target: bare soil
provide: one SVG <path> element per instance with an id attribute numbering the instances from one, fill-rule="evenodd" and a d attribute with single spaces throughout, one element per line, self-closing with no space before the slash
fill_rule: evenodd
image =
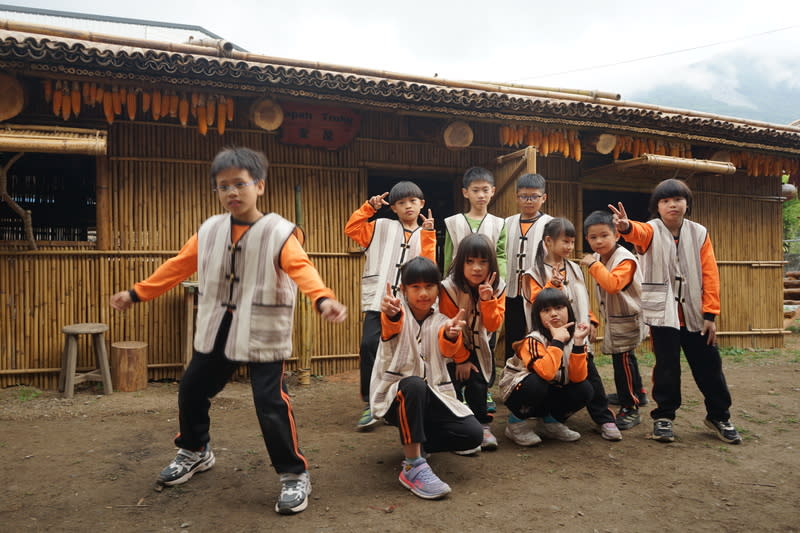
<path id="1" fill-rule="evenodd" d="M 439 453 L 428 459 L 436 472 L 454 488 L 452 494 L 443 501 L 421 501 L 397 482 L 401 452 L 396 428 L 381 426 L 371 433 L 357 433 L 353 427 L 360 410 L 356 372 L 314 380 L 312 386 L 292 386 L 302 447 L 310 460 L 313 489 L 308 510 L 295 516 L 279 516 L 272 510 L 280 487 L 261 440 L 248 383 L 232 383 L 215 399 L 212 410 L 212 444 L 217 455 L 216 466 L 181 486 L 154 491 L 155 476 L 175 455 L 171 440 L 176 430 L 177 383 L 150 383 L 145 391 L 103 395 L 86 388 L 67 401 L 55 393 L 21 386 L 0 390 L 0 531 L 206 532 L 293 531 L 553 531 L 800 531 L 800 455 L 795 447 L 800 425 L 800 337 L 792 335 L 783 351 L 759 352 L 728 351 L 723 361 L 734 400 L 732 418 L 746 439 L 740 447 L 724 444 L 703 427 L 704 407 L 687 367 L 684 373 L 684 403 L 676 421 L 676 443 L 664 444 L 647 439 L 651 428 L 646 406 L 642 424 L 624 433 L 624 441 L 612 444 L 601 439 L 583 410 L 568 422 L 584 436 L 576 443 L 547 442 L 536 448 L 520 448 L 502 436 L 507 412 L 501 404 L 493 428 L 500 441 L 500 450 L 471 458 Z M 601 361 L 600 370 L 607 384 L 612 383 L 610 363 Z M 642 373 L 649 375 L 653 358 L 642 357 Z"/>

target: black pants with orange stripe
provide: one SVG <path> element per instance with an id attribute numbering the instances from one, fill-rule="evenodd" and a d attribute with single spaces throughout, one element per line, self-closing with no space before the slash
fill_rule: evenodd
<path id="1" fill-rule="evenodd" d="M 181 380 L 179 390 L 179 414 L 180 432 L 174 441 L 177 447 L 192 450 L 200 450 L 210 441 L 209 429 L 210 423 L 209 411 L 212 398 L 222 390 L 240 364 L 226 359 L 224 349 L 233 315 L 227 314 L 220 327 L 211 353 L 194 352 L 193 357 Z M 248 363 L 254 402 L 263 438 L 273 466 L 278 473 L 289 473 L 300 474 L 307 470 L 307 463 L 299 448 L 295 421 L 291 404 L 284 382 L 283 361 L 265 363 Z"/>
<path id="2" fill-rule="evenodd" d="M 621 407 L 630 408 L 638 408 L 639 404 L 639 394 L 643 391 L 642 379 L 638 366 L 638 362 L 634 350 L 612 354 L 612 360 L 613 364 L 615 385 L 618 398 Z"/>
<path id="3" fill-rule="evenodd" d="M 483 436 L 482 426 L 474 416 L 458 417 L 449 410 L 446 406 L 431 390 L 423 379 L 417 376 L 411 376 L 400 380 L 394 403 L 383 417 L 388 423 L 399 428 L 402 444 L 422 443 L 425 452 L 457 451 L 474 449 L 481 444 Z"/>

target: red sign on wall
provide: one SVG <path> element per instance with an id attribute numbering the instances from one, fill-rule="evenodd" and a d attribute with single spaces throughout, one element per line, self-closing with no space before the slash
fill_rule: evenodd
<path id="1" fill-rule="evenodd" d="M 354 139 L 360 127 L 361 117 L 356 111 L 346 108 L 317 105 L 293 102 L 281 102 L 284 118 L 281 128 L 280 141 L 287 144 L 316 147 L 335 150 L 345 145 Z"/>

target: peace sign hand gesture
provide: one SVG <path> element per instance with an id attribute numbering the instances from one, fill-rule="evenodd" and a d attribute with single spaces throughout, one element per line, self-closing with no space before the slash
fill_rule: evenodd
<path id="1" fill-rule="evenodd" d="M 493 284 L 497 277 L 497 272 L 492 272 L 490 276 L 482 283 L 478 287 L 478 291 L 480 300 L 485 301 L 490 300 L 494 298 L 494 293 Z"/>
<path id="2" fill-rule="evenodd" d="M 618 206 L 616 209 L 612 204 L 608 204 L 609 209 L 611 210 L 613 214 L 612 219 L 615 226 L 618 231 L 624 233 L 628 232 L 630 227 L 630 221 L 628 217 L 622 202 L 618 202 Z"/>
<path id="3" fill-rule="evenodd" d="M 401 312 L 402 308 L 400 298 L 393 296 L 390 283 L 386 282 L 386 293 L 383 297 L 380 305 L 380 309 L 382 313 L 389 317 L 395 317 Z"/>
<path id="4" fill-rule="evenodd" d="M 375 211 L 379 211 L 383 205 L 390 205 L 385 199 L 389 194 L 389 192 L 384 192 L 383 194 L 374 196 L 369 199 L 368 202 Z"/>
<path id="5" fill-rule="evenodd" d="M 466 325 L 465 317 L 467 312 L 462 308 L 455 317 L 445 322 L 444 326 L 444 334 L 447 339 L 454 342 L 458 337 L 462 330 Z"/>
<path id="6" fill-rule="evenodd" d="M 419 214 L 423 221 L 421 225 L 422 229 L 427 230 L 434 230 L 434 220 L 432 216 L 432 212 L 431 209 L 428 209 L 428 215 L 426 218 L 423 214 Z"/>

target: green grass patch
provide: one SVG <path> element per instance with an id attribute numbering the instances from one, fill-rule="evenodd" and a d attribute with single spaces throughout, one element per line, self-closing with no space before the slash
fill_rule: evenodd
<path id="1" fill-rule="evenodd" d="M 34 399 L 42 395 L 42 391 L 33 387 L 21 386 L 17 392 L 17 397 L 18 401 L 22 402 L 26 402 Z"/>

